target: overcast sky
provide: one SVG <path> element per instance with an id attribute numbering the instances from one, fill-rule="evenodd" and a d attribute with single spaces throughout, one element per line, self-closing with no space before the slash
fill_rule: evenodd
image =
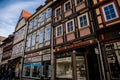
<path id="1" fill-rule="evenodd" d="M 19 17 L 21 13 L 22 9 L 26 10 L 31 13 L 33 14 L 35 12 L 36 8 L 40 7 L 39 6 L 44 4 L 45 0 L 0 0 L 0 36 L 4 36 L 7 37 L 8 35 L 13 33 Z"/>

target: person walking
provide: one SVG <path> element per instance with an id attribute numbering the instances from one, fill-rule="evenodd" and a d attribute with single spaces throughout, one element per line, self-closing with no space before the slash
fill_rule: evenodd
<path id="1" fill-rule="evenodd" d="M 12 72 L 10 67 L 6 73 L 4 80 L 13 80 L 11 79 L 12 75 Z"/>

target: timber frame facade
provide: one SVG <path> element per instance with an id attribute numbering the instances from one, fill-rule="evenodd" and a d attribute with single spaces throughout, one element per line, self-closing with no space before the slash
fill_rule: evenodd
<path id="1" fill-rule="evenodd" d="M 25 41 L 24 46 L 24 53 L 22 57 L 23 57 L 21 61 L 22 67 L 21 71 L 20 80 L 119 80 L 120 78 L 120 0 L 46 0 L 44 5 L 39 5 L 41 6 L 37 8 L 35 13 L 28 18 L 26 24 L 27 28 L 26 29 L 25 38 L 21 41 Z M 19 41 L 15 42 L 14 45 L 19 44 Z"/>

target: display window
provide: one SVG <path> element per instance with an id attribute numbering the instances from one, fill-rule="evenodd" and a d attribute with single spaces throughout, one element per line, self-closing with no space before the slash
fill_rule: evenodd
<path id="1" fill-rule="evenodd" d="M 114 78 L 120 79 L 120 42 L 112 42 L 114 43 L 110 43 L 105 45 L 106 49 L 107 58 L 109 66 L 111 77 Z"/>
<path id="2" fill-rule="evenodd" d="M 58 58 L 56 61 L 56 70 L 57 68 L 56 73 L 56 77 L 59 78 L 72 78 L 72 72 L 71 63 L 72 65 L 71 57 L 65 57 L 63 58 Z"/>
<path id="3" fill-rule="evenodd" d="M 32 63 L 32 77 L 37 77 L 38 78 L 39 76 L 39 79 L 42 75 L 42 67 L 41 63 Z"/>
<path id="4" fill-rule="evenodd" d="M 86 73 L 85 60 L 84 56 L 76 56 L 76 66 L 77 76 L 77 80 L 86 80 Z"/>
<path id="5" fill-rule="evenodd" d="M 31 64 L 27 64 L 27 63 L 23 65 L 23 76 L 27 76 L 25 77 L 30 76 L 30 72 Z"/>

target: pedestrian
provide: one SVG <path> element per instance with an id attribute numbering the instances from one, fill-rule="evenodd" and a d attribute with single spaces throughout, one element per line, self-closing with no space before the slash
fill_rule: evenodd
<path id="1" fill-rule="evenodd" d="M 11 68 L 9 68 L 6 73 L 5 78 L 4 80 L 11 80 L 12 74 Z"/>

